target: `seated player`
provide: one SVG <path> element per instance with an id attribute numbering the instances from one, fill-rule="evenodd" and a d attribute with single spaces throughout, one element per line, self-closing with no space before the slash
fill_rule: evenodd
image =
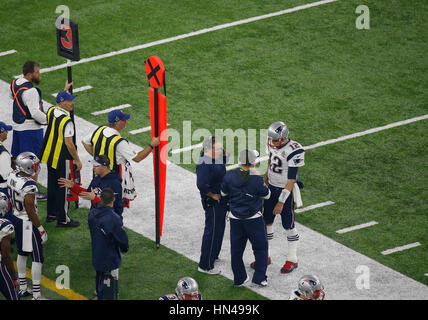
<path id="1" fill-rule="evenodd" d="M 203 300 L 197 284 L 196 280 L 190 277 L 184 277 L 179 280 L 176 287 L 175 294 L 168 294 L 163 296 L 158 300 Z"/>
<path id="2" fill-rule="evenodd" d="M 325 296 L 324 287 L 318 277 L 314 275 L 304 275 L 299 279 L 298 284 L 298 288 L 292 291 L 290 295 L 289 300 L 324 300 Z"/>
<path id="3" fill-rule="evenodd" d="M 0 192 L 0 290 L 4 297 L 8 300 L 19 300 L 17 293 L 16 294 L 15 288 L 18 284 L 17 274 L 16 273 L 13 265 L 13 261 L 11 255 L 10 244 L 12 235 L 14 231 L 14 226 L 9 220 L 4 218 L 4 215 L 8 212 L 10 207 L 10 203 L 8 197 L 4 193 Z"/>

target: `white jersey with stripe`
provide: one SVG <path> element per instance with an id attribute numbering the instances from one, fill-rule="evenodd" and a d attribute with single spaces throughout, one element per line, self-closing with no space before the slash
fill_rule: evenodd
<path id="1" fill-rule="evenodd" d="M 267 152 L 269 155 L 269 163 L 268 174 L 269 184 L 270 184 L 276 187 L 284 188 L 287 183 L 288 179 L 288 167 L 300 167 L 304 166 L 304 150 L 301 144 L 293 140 L 289 140 L 285 145 L 279 148 L 274 148 L 268 145 L 267 146 Z"/>
<path id="2" fill-rule="evenodd" d="M 38 191 L 37 184 L 31 177 L 24 177 L 19 175 L 18 171 L 13 171 L 9 176 L 7 182 L 9 190 L 10 198 L 13 210 L 13 214 L 17 217 L 23 220 L 29 220 L 28 215 L 25 209 L 24 203 L 24 199 L 26 195 L 30 194 L 34 194 Z M 35 208 L 37 214 L 37 199 L 35 196 Z"/>
<path id="3" fill-rule="evenodd" d="M 179 300 L 178 296 L 175 294 L 167 294 L 165 295 L 158 299 L 161 300 Z"/>
<path id="4" fill-rule="evenodd" d="M 5 237 L 13 233 L 14 231 L 14 227 L 12 223 L 7 219 L 3 218 L 0 218 L 0 244 L 4 237 Z"/>

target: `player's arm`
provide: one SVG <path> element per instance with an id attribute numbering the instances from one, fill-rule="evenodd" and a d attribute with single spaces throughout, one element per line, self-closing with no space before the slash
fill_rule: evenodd
<path id="1" fill-rule="evenodd" d="M 153 148 L 159 146 L 160 142 L 159 138 L 155 137 L 154 137 L 148 146 L 139 152 L 138 153 L 132 160 L 138 163 L 144 159 L 152 152 Z"/>
<path id="2" fill-rule="evenodd" d="M 2 261 L 6 267 L 13 280 L 16 281 L 18 278 L 13 264 L 13 260 L 11 254 L 11 243 L 12 235 L 10 234 L 8 235 L 2 239 L 0 251 L 1 251 Z"/>
<path id="3" fill-rule="evenodd" d="M 82 167 L 82 164 L 78 155 L 76 147 L 73 142 L 73 137 L 65 137 L 64 140 L 67 149 L 74 160 L 77 166 L 77 170 L 80 171 Z"/>
<path id="4" fill-rule="evenodd" d="M 93 146 L 90 144 L 85 143 L 83 140 L 81 142 L 85 150 L 92 156 L 93 156 Z"/>
<path id="5" fill-rule="evenodd" d="M 32 223 L 38 230 L 42 239 L 42 244 L 44 244 L 47 240 L 47 234 L 44 228 L 39 221 L 35 205 L 35 193 L 29 193 L 31 194 L 26 194 L 24 198 L 24 206 L 27 213 L 29 219 Z"/>

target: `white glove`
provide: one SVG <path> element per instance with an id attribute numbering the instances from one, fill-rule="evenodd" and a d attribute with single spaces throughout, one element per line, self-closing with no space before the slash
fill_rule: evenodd
<path id="1" fill-rule="evenodd" d="M 39 228 L 38 226 L 38 230 L 39 230 L 42 242 L 41 242 L 42 244 L 46 243 L 47 239 L 48 241 L 48 236 L 46 230 L 42 227 L 44 226 L 40 226 Z"/>

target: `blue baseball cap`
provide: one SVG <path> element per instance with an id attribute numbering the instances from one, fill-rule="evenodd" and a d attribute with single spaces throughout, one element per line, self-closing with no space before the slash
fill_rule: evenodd
<path id="1" fill-rule="evenodd" d="M 8 125 L 3 122 L 0 121 L 0 133 L 4 132 L 5 131 L 10 131 L 12 130 L 12 126 Z"/>
<path id="2" fill-rule="evenodd" d="M 56 97 L 56 102 L 59 103 L 63 101 L 70 101 L 74 100 L 77 96 L 78 95 L 73 95 L 68 92 L 69 91 L 64 90 L 64 91 L 59 92 Z"/>
<path id="3" fill-rule="evenodd" d="M 100 165 L 108 167 L 110 166 L 110 162 L 108 158 L 106 157 L 104 157 L 108 159 L 104 160 L 101 157 L 97 156 L 95 158 L 91 160 L 92 165 L 95 166 L 100 166 Z"/>
<path id="4" fill-rule="evenodd" d="M 123 110 L 118 109 L 111 111 L 108 115 L 108 122 L 110 123 L 114 123 L 118 121 L 131 119 L 130 118 L 130 114 L 126 114 L 121 111 Z"/>

